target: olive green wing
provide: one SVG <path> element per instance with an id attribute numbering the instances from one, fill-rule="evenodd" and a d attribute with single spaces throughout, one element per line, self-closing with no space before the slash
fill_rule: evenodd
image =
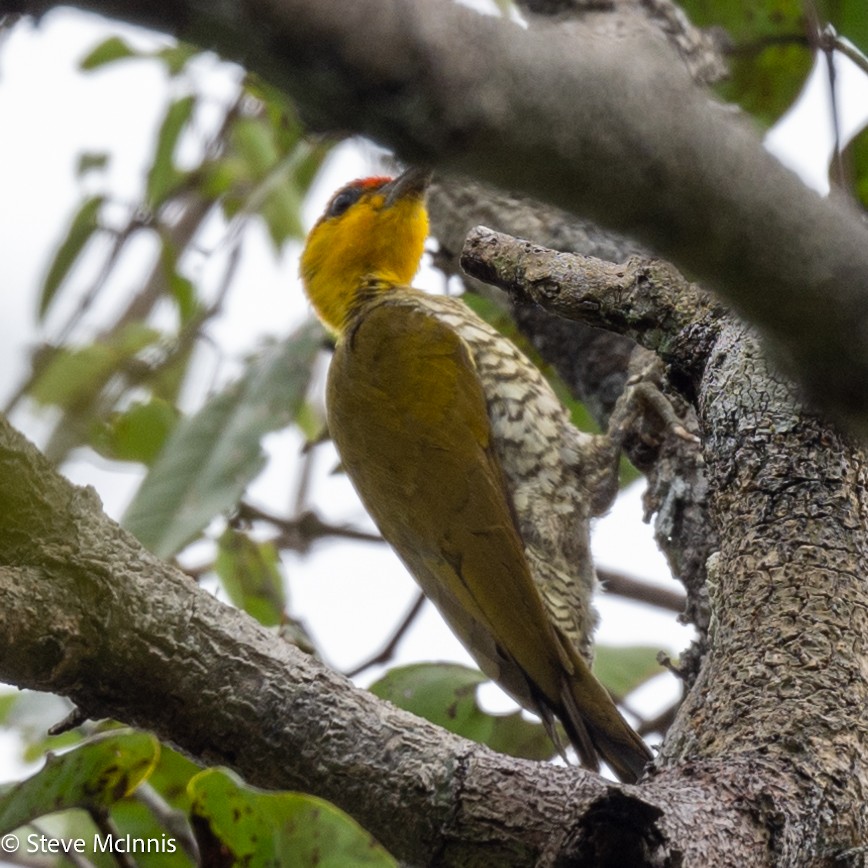
<path id="1" fill-rule="evenodd" d="M 461 621 L 460 638 L 468 645 L 473 632 L 482 644 L 469 650 L 485 652 L 489 667 L 498 657 L 495 646 L 515 652 L 515 643 L 532 638 L 535 649 L 546 644 L 548 625 L 534 600 L 535 594 L 495 460 L 491 453 L 489 424 L 483 391 L 464 345 L 452 330 L 424 312 L 388 303 L 373 307 L 338 348 L 330 369 L 328 388 L 329 426 L 345 468 L 372 517 L 426 591 L 451 622 Z"/>
<path id="2" fill-rule="evenodd" d="M 454 331 L 424 309 L 424 296 L 416 307 L 380 300 L 368 305 L 338 344 L 329 373 L 327 400 L 330 430 L 350 479 L 380 530 L 482 668 L 526 706 L 561 715 L 585 763 L 596 767 L 595 732 L 600 724 L 624 728 L 637 740 L 584 662 L 551 624 L 528 567 L 498 460 L 493 450 L 485 395 L 467 346 Z M 587 704 L 600 707 L 587 719 Z"/>

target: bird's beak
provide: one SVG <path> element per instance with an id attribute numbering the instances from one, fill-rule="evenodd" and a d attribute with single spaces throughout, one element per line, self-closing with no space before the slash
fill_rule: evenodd
<path id="1" fill-rule="evenodd" d="M 417 167 L 410 167 L 399 176 L 388 183 L 381 189 L 381 193 L 385 194 L 385 206 L 390 207 L 400 200 L 411 197 L 422 198 L 432 178 L 432 173 L 430 169 Z"/>

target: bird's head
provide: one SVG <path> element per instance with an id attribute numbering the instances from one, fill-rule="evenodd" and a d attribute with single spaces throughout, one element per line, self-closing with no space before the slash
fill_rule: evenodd
<path id="1" fill-rule="evenodd" d="M 409 284 L 418 269 L 428 231 L 428 219 L 424 199 L 430 176 L 429 170 L 410 168 L 395 179 L 376 177 L 353 181 L 336 192 L 308 236 L 301 260 L 300 273 L 306 292 L 318 315 L 328 327 L 339 333 L 343 330 L 358 294 L 363 287 L 374 285 L 387 289 L 391 286 Z"/>

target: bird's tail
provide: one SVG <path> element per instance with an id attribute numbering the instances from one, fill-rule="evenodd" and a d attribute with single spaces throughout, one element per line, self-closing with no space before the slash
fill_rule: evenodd
<path id="1" fill-rule="evenodd" d="M 565 676 L 560 699 L 561 709 L 558 715 L 583 764 L 594 769 L 598 768 L 600 759 L 604 760 L 613 770 L 621 781 L 631 783 L 637 780 L 653 756 L 647 745 L 623 718 L 606 689 L 593 674 L 585 661 L 573 652 L 572 656 L 573 672 L 571 679 Z"/>

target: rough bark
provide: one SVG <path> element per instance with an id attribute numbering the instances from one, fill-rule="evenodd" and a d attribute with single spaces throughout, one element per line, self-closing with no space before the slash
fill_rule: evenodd
<path id="1" fill-rule="evenodd" d="M 573 854 L 584 865 L 623 865 L 624 852 L 637 854 L 632 864 L 664 864 L 668 846 L 656 821 L 671 810 L 683 828 L 690 828 L 677 786 L 661 801 L 645 799 L 641 789 L 618 786 L 581 771 L 509 759 L 467 742 L 381 702 L 200 589 L 184 575 L 150 555 L 102 513 L 94 492 L 73 486 L 57 474 L 30 444 L 4 421 L 0 425 L 0 601 L 0 679 L 69 696 L 87 716 L 109 716 L 151 730 L 197 759 L 234 768 L 255 786 L 305 790 L 330 799 L 354 815 L 397 855 L 412 864 L 505 865 L 555 864 Z"/>
<path id="2" fill-rule="evenodd" d="M 509 190 L 519 190 L 637 238 L 721 295 L 758 327 L 780 362 L 798 377 L 812 399 L 856 431 L 868 432 L 868 247 L 865 228 L 846 204 L 821 198 L 765 151 L 751 124 L 695 86 L 687 69 L 654 27 L 643 27 L 638 15 L 623 27 L 577 21 L 546 21 L 527 29 L 438 0 L 356 0 L 351 5 L 333 0 L 248 0 L 215 4 L 184 0 L 169 4 L 147 0 L 76 0 L 73 6 L 160 29 L 214 50 L 260 73 L 294 97 L 309 124 L 320 129 L 356 130 L 395 148 L 402 157 L 470 175 Z M 56 5 L 56 0 L 0 0 L 0 12 L 40 14 Z"/>
<path id="3" fill-rule="evenodd" d="M 593 775 L 508 759 L 443 731 L 376 698 L 201 589 L 185 575 L 149 554 L 103 513 L 94 491 L 75 487 L 58 475 L 36 449 L 0 418 L 0 681 L 68 696 L 85 715 L 98 719 L 106 716 L 148 729 L 200 761 L 232 767 L 256 786 L 307 791 L 328 798 L 355 816 L 388 847 L 411 863 L 426 864 L 438 853 L 446 864 L 482 864 L 481 851 L 502 865 L 526 865 L 547 848 L 558 852 L 557 841 L 575 811 L 607 795 L 610 785 Z"/>
<path id="4" fill-rule="evenodd" d="M 868 812 L 864 797 L 868 776 L 861 760 L 868 742 L 864 710 L 868 696 L 866 639 L 868 635 L 868 487 L 865 450 L 804 408 L 794 385 L 774 369 L 752 330 L 729 316 L 706 294 L 663 263 L 633 259 L 621 265 L 556 252 L 481 229 L 470 234 L 461 262 L 472 272 L 560 314 L 622 331 L 666 358 L 694 393 L 703 436 L 704 474 L 710 494 L 707 511 L 720 546 L 708 560 L 709 630 L 699 675 L 668 734 L 642 796 L 682 794 L 687 780 L 700 785 L 695 794 L 702 811 L 747 811 L 758 825 L 728 830 L 724 847 L 712 832 L 690 842 L 686 864 L 760 864 L 803 865 L 861 862 Z M 659 821 L 677 839 L 682 817 L 676 810 Z"/>

